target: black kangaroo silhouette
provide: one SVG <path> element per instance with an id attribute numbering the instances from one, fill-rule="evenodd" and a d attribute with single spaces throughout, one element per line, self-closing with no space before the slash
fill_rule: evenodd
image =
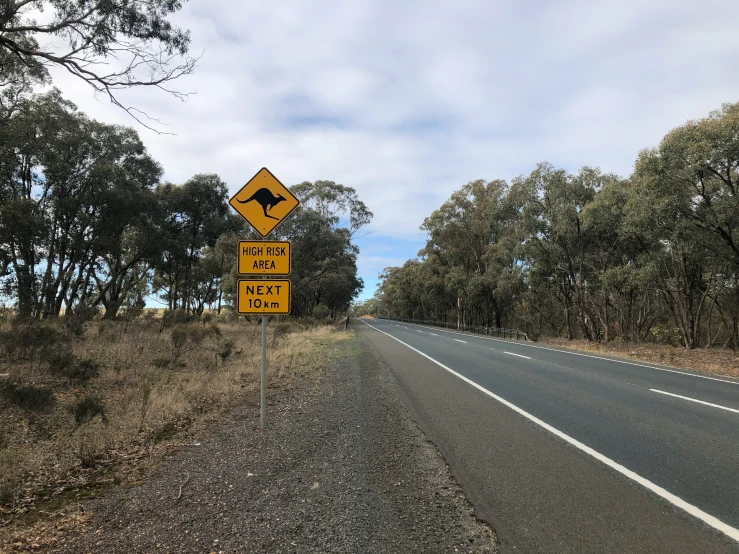
<path id="1" fill-rule="evenodd" d="M 272 192 L 267 188 L 259 188 L 252 196 L 246 200 L 236 200 L 240 203 L 245 204 L 252 201 L 255 201 L 261 205 L 263 209 L 265 217 L 277 220 L 279 219 L 268 214 L 267 210 L 272 208 L 281 202 L 286 200 L 282 195 L 274 196 Z"/>

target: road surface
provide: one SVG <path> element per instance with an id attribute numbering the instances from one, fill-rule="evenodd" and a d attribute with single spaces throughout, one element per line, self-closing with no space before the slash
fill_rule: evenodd
<path id="1" fill-rule="evenodd" d="M 438 446 L 480 517 L 491 523 L 499 537 L 502 552 L 739 552 L 739 381 L 532 345 L 383 320 L 356 320 L 351 323 L 377 350 L 393 373 L 403 401 L 424 432 Z"/>

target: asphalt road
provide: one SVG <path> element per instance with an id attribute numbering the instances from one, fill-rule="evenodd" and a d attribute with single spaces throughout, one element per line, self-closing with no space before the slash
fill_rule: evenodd
<path id="1" fill-rule="evenodd" d="M 373 344 L 394 375 L 404 403 L 427 436 L 436 443 L 481 518 L 490 523 L 498 534 L 502 552 L 679 552 L 694 553 L 739 552 L 739 381 L 701 375 L 570 352 L 519 342 L 493 339 L 383 320 L 353 321 L 353 326 Z"/>

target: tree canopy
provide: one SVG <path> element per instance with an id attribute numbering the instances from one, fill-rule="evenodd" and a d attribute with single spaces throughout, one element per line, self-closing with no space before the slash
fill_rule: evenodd
<path id="1" fill-rule="evenodd" d="M 92 121 L 54 89 L 46 94 L 22 94 L 4 115 L 0 137 L 0 295 L 13 304 L 22 318 L 52 317 L 92 307 L 102 307 L 106 318 L 114 318 L 122 308 L 143 307 L 148 299 L 158 299 L 170 309 L 201 315 L 208 306 L 218 310 L 235 302 L 237 241 L 258 237 L 239 216 L 229 211 L 227 186 L 217 174 L 196 174 L 182 184 L 162 182 L 163 168 L 152 158 L 134 129 Z M 292 190 L 304 203 L 273 235 L 293 241 L 293 314 L 299 317 L 335 317 L 346 310 L 363 287 L 356 265 L 358 249 L 352 240 L 353 233 L 368 222 L 372 215 L 353 188 L 325 181 L 295 185 Z"/>
<path id="2" fill-rule="evenodd" d="M 0 86 L 11 86 L 12 91 L 27 87 L 29 83 L 48 81 L 47 67 L 59 66 L 89 85 L 97 93 L 103 94 L 138 121 L 148 126 L 149 115 L 133 107 L 123 104 L 117 95 L 120 90 L 132 87 L 154 87 L 182 99 L 188 96 L 171 87 L 173 81 L 193 71 L 196 59 L 188 56 L 190 33 L 172 24 L 169 17 L 181 9 L 183 4 L 182 0 L 1 0 L 0 5 Z"/>

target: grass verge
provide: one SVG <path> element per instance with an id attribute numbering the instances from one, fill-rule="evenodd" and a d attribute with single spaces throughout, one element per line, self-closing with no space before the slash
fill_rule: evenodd
<path id="1" fill-rule="evenodd" d="M 730 350 L 724 350 L 717 348 L 707 349 L 703 348 L 690 350 L 673 346 L 641 343 L 612 342 L 606 343 L 589 342 L 585 340 L 572 340 L 548 338 L 541 338 L 536 344 L 547 345 L 560 348 L 565 348 L 585 352 L 596 355 L 603 355 L 629 359 L 635 361 L 667 366 L 679 369 L 695 370 L 722 376 L 739 377 L 739 354 Z"/>
<path id="2" fill-rule="evenodd" d="M 230 320 L 178 324 L 168 328 L 155 318 L 128 322 L 89 322 L 83 331 L 67 332 L 61 322 L 33 322 L 34 330 L 6 322 L 0 323 L 0 551 L 21 552 L 52 546 L 60 534 L 86 524 L 90 516 L 79 502 L 115 487 L 137 485 L 178 448 L 205 434 L 219 416 L 241 401 L 258 404 L 261 326 Z M 326 325 L 305 325 L 283 322 L 268 326 L 269 394 L 289 389 L 295 376 L 319 377 L 341 341 L 351 335 Z"/>

